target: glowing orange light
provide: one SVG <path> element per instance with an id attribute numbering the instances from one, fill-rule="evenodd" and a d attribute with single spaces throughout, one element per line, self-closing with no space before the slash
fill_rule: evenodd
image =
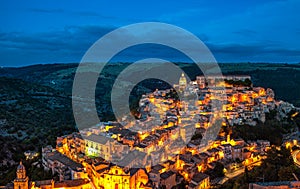
<path id="1" fill-rule="evenodd" d="M 233 95 L 231 99 L 231 102 L 234 103 L 238 101 L 238 99 L 236 95 Z"/>
<path id="2" fill-rule="evenodd" d="M 265 94 L 265 90 L 266 89 L 262 88 L 259 90 L 259 96 L 265 96 L 266 92 Z"/>
<path id="3" fill-rule="evenodd" d="M 252 94 L 252 98 L 257 98 L 259 95 L 257 93 L 253 92 Z"/>
<path id="4" fill-rule="evenodd" d="M 198 165 L 197 167 L 199 172 L 201 172 L 203 168 L 203 166 L 202 165 Z"/>
<path id="5" fill-rule="evenodd" d="M 297 112 L 291 115 L 293 116 L 290 117 L 295 117 L 300 113 L 298 112 Z"/>

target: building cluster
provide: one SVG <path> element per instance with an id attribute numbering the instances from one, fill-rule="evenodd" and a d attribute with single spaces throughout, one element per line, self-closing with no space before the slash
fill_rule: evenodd
<path id="1" fill-rule="evenodd" d="M 197 85 L 199 92 L 199 108 L 204 112 L 212 113 L 208 105 L 212 103 L 217 103 L 214 101 L 222 101 L 222 110 L 226 119 L 226 123 L 230 125 L 242 125 L 246 124 L 251 125 L 256 125 L 258 121 L 265 122 L 265 114 L 275 109 L 276 105 L 275 96 L 273 90 L 269 88 L 265 89 L 261 87 L 253 87 L 252 85 L 250 76 L 230 76 L 210 77 L 198 76 L 195 84 Z M 223 94 L 221 97 L 217 95 L 219 94 Z"/>
<path id="2" fill-rule="evenodd" d="M 220 132 L 220 128 L 215 125 L 225 126 L 240 125 L 246 124 L 255 126 L 259 121 L 264 122 L 267 113 L 279 106 L 282 112 L 289 112 L 291 105 L 275 101 L 273 90 L 260 87 L 253 87 L 250 76 L 210 76 L 206 77 L 200 76 L 194 81 L 188 83 L 183 73 L 178 84 L 173 87 L 177 89 L 157 90 L 151 94 L 143 95 L 140 101 L 139 119 L 131 121 L 125 116 L 122 123 L 112 122 L 101 123 L 97 126 L 83 130 L 79 133 L 73 133 L 69 135 L 58 137 L 55 150 L 50 145 L 42 149 L 42 161 L 45 170 L 51 170 L 52 174 L 58 175 L 60 182 L 77 183 L 81 188 L 128 189 L 172 188 L 183 183 L 188 183 L 188 189 L 202 189 L 207 188 L 216 183 L 207 173 L 208 170 L 213 170 L 218 163 L 225 165 L 224 171 L 229 172 L 241 166 L 254 166 L 260 163 L 261 159 L 265 157 L 265 153 L 270 147 L 270 142 L 262 140 L 252 141 L 245 141 L 241 139 L 232 139 L 230 135 Z M 21 179 L 30 188 L 42 188 L 38 182 L 29 184 L 23 175 Z M 47 182 L 52 184 L 47 188 L 54 188 L 59 185 L 53 181 Z M 19 182 L 17 177 L 15 183 L 16 187 Z"/>

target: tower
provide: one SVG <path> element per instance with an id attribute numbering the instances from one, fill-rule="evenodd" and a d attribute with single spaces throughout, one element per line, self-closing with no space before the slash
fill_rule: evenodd
<path id="1" fill-rule="evenodd" d="M 14 181 L 14 189 L 28 189 L 29 180 L 27 176 L 26 177 L 26 172 L 25 167 L 22 163 L 21 161 L 17 168 L 16 175 L 17 173 L 17 177 Z"/>
<path id="2" fill-rule="evenodd" d="M 179 80 L 179 90 L 181 91 L 185 90 L 185 89 L 187 85 L 187 80 L 184 74 L 183 72 Z"/>

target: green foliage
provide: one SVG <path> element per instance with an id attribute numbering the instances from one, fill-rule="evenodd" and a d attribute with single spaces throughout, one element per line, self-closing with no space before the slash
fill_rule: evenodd
<path id="1" fill-rule="evenodd" d="M 246 141 L 251 140 L 256 140 L 260 139 L 263 140 L 267 140 L 271 142 L 271 144 L 280 145 L 281 145 L 283 137 L 283 134 L 289 133 L 290 131 L 296 127 L 295 123 L 291 122 L 287 122 L 279 121 L 275 118 L 276 112 L 275 114 L 272 110 L 269 114 L 266 114 L 266 120 L 264 123 L 260 122 L 255 126 L 244 125 L 242 126 L 237 125 L 232 128 L 232 133 L 234 138 L 240 137 Z"/>
<path id="2" fill-rule="evenodd" d="M 254 168 L 254 170 L 250 172 L 249 176 L 251 177 L 251 182 L 256 181 L 257 183 L 259 177 L 263 177 L 265 181 L 288 181 L 295 180 L 295 179 L 292 174 L 292 173 L 299 174 L 300 170 L 294 165 L 293 160 L 291 154 L 289 150 L 283 147 L 282 146 L 279 150 L 274 147 L 272 149 L 268 151 L 267 156 L 267 157 L 263 162 L 261 166 L 259 167 Z"/>
<path id="3" fill-rule="evenodd" d="M 44 170 L 43 167 L 41 167 L 31 166 L 28 171 L 28 175 L 30 176 L 31 180 L 43 180 L 52 179 L 52 175 L 51 170 L 47 171 Z"/>
<path id="4" fill-rule="evenodd" d="M 216 164 L 213 170 L 213 172 L 214 172 L 216 177 L 223 177 L 224 175 L 224 165 L 222 163 L 218 162 L 216 162 Z"/>
<path id="5" fill-rule="evenodd" d="M 224 175 L 224 165 L 220 162 L 215 162 L 215 167 L 212 169 L 208 169 L 205 173 L 209 175 L 210 175 L 211 179 L 217 178 L 219 177 L 223 177 Z"/>

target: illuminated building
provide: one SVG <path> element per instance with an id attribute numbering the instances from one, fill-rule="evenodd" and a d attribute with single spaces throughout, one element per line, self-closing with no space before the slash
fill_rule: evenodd
<path id="1" fill-rule="evenodd" d="M 90 134 L 92 135 L 86 136 L 85 137 L 85 154 L 88 156 L 97 157 L 101 157 L 107 160 L 112 160 L 112 156 L 111 155 L 113 150 L 111 146 L 115 142 L 113 139 L 100 135 Z"/>
<path id="2" fill-rule="evenodd" d="M 154 187 L 155 186 L 157 188 L 159 188 L 160 180 L 160 174 L 166 171 L 166 167 L 163 166 L 163 165 L 157 164 L 159 165 L 156 165 L 152 167 L 151 166 L 151 171 L 149 173 L 149 178 L 152 182 Z"/>
<path id="3" fill-rule="evenodd" d="M 187 85 L 187 80 L 184 74 L 183 72 L 179 80 L 179 89 L 180 91 L 184 91 L 186 89 Z"/>
<path id="4" fill-rule="evenodd" d="M 15 178 L 16 189 L 24 189 L 16 186 L 20 183 L 28 183 L 31 189 L 51 189 L 56 187 L 78 189 L 88 189 L 87 181 L 91 181 L 95 186 L 91 188 L 110 189 L 142 189 L 151 188 L 149 184 L 156 188 L 160 187 L 170 189 L 176 185 L 176 175 L 188 182 L 190 189 L 200 189 L 209 188 L 210 182 L 208 176 L 202 173 L 216 165 L 216 161 L 224 160 L 230 163 L 236 159 L 245 160 L 243 165 L 249 165 L 261 160 L 260 156 L 254 154 L 264 154 L 268 145 L 267 141 L 255 142 L 256 145 L 248 145 L 242 140 L 233 140 L 223 132 L 216 140 L 201 141 L 202 138 L 218 118 L 224 118 L 221 123 L 224 127 L 237 124 L 250 124 L 256 119 L 263 120 L 266 112 L 275 108 L 274 94 L 272 90 L 259 87 L 252 88 L 225 83 L 223 79 L 235 81 L 244 81 L 251 76 L 209 76 L 206 80 L 204 76 L 197 77 L 198 88 L 195 82 L 188 84 L 186 77 L 182 74 L 179 80 L 179 85 L 174 85 L 175 89 L 179 88 L 185 97 L 191 92 L 200 93 L 200 97 L 194 102 L 189 101 L 168 99 L 169 92 L 165 90 L 157 90 L 151 94 L 143 96 L 140 102 L 139 120 L 131 121 L 122 127 L 115 122 L 103 123 L 98 127 L 89 128 L 83 132 L 83 138 L 79 133 L 75 133 L 57 138 L 56 153 L 51 149 L 46 154 L 42 148 L 43 156 L 43 165 L 54 172 L 59 174 L 61 180 L 68 179 L 76 179 L 69 181 L 63 181 L 59 184 L 52 181 L 37 181 L 30 184 L 27 177 L 22 180 Z M 292 107 L 288 104 L 279 103 L 278 107 L 284 112 Z M 221 107 L 223 111 L 210 105 L 221 102 L 225 103 Z M 166 162 L 161 165 L 153 166 L 153 162 Z M 147 167 L 144 169 L 137 169 L 133 167 Z M 208 82 L 212 87 L 206 88 Z M 287 146 L 293 145 L 288 142 Z M 122 121 L 126 122 L 126 117 Z"/>
<path id="5" fill-rule="evenodd" d="M 204 76 L 197 76 L 196 79 L 196 81 L 200 89 L 201 88 L 202 89 L 206 87 L 206 81 Z"/>
<path id="6" fill-rule="evenodd" d="M 17 168 L 16 175 L 17 173 L 17 177 L 14 181 L 14 189 L 28 189 L 29 185 L 29 180 L 27 176 L 26 175 L 26 171 L 24 166 L 21 161 Z"/>
<path id="7" fill-rule="evenodd" d="M 43 164 L 45 170 L 51 170 L 52 174 L 58 173 L 59 177 L 60 175 L 60 180 L 64 180 L 66 179 L 71 180 L 83 178 L 87 178 L 87 174 L 85 173 L 83 165 L 79 163 L 73 161 L 73 160 L 62 154 L 57 151 L 53 151 L 53 152 L 44 153 L 42 158 Z"/>
<path id="8" fill-rule="evenodd" d="M 191 180 L 190 184 L 188 185 L 188 189 L 206 189 L 210 188 L 210 180 L 208 175 L 201 173 L 195 173 Z"/>
<path id="9" fill-rule="evenodd" d="M 170 189 L 174 186 L 176 185 L 176 173 L 172 171 L 168 171 L 163 173 L 160 175 L 160 184 L 161 186 L 167 188 L 165 189 Z"/>
<path id="10" fill-rule="evenodd" d="M 150 189 L 148 185 L 147 187 L 148 180 L 148 176 L 146 172 L 146 170 L 138 168 L 129 168 L 131 169 L 122 168 L 118 166 L 112 166 L 110 167 L 104 167 L 103 169 L 99 169 L 96 173 L 97 177 L 95 180 L 97 180 L 95 183 L 98 187 L 106 189 Z"/>
<path id="11" fill-rule="evenodd" d="M 193 125 L 186 125 L 181 127 L 180 128 L 180 135 L 184 142 L 187 143 L 190 141 L 195 131 L 195 126 Z"/>
<path id="12" fill-rule="evenodd" d="M 259 93 L 258 91 L 259 96 L 265 96 L 266 94 L 265 89 L 264 88 L 260 88 Z"/>
<path id="13" fill-rule="evenodd" d="M 56 150 L 61 153 L 66 155 L 70 158 L 74 160 L 80 161 L 79 158 L 78 154 L 84 154 L 85 150 L 85 143 L 81 135 L 80 134 L 75 132 L 69 135 L 60 137 L 57 137 L 56 144 Z"/>

